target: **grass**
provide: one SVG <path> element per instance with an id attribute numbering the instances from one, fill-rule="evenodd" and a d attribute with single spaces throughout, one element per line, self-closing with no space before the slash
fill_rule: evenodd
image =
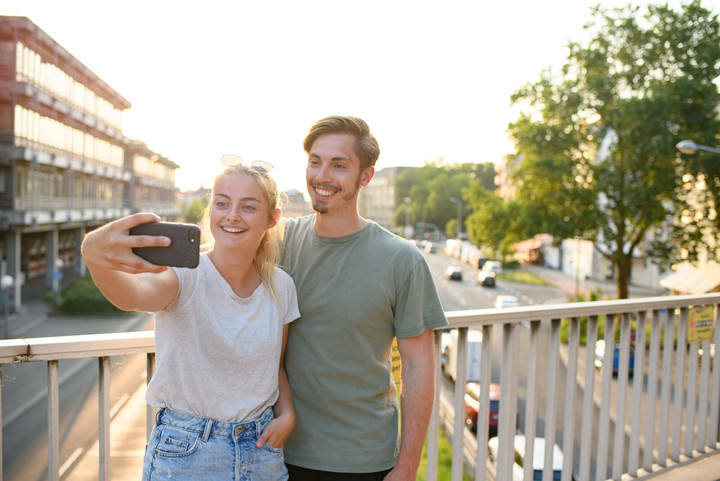
<path id="1" fill-rule="evenodd" d="M 447 480 L 451 478 L 452 452 L 452 445 L 441 429 L 439 437 L 438 475 L 438 480 Z M 426 446 L 425 444 L 423 451 L 421 460 L 416 479 L 419 481 L 426 481 L 427 464 L 426 453 Z M 463 481 L 470 481 L 470 478 L 463 472 Z"/>
<path id="2" fill-rule="evenodd" d="M 506 270 L 496 276 L 500 280 L 534 285 L 552 285 L 551 283 L 533 273 L 527 271 L 511 270 Z"/>

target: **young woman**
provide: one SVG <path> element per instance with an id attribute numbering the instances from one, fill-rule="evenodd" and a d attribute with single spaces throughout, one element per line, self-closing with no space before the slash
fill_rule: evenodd
<path id="1" fill-rule="evenodd" d="M 214 241 L 213 247 L 201 254 L 199 265 L 196 269 L 155 266 L 132 253 L 132 247 L 170 245 L 168 237 L 130 236 L 127 231 L 136 225 L 159 220 L 154 214 L 142 213 L 119 219 L 87 234 L 82 245 L 83 257 L 97 286 L 112 303 L 121 309 L 155 312 L 156 371 L 148 387 L 146 397 L 149 404 L 159 409 L 144 459 L 143 480 L 185 480 L 248 479 L 262 481 L 287 479 L 282 447 L 294 425 L 295 419 L 284 362 L 284 355 L 289 323 L 299 317 L 295 287 L 290 277 L 276 266 L 278 251 L 278 192 L 275 182 L 264 168 L 240 165 L 225 169 L 215 180 L 205 217 Z"/>

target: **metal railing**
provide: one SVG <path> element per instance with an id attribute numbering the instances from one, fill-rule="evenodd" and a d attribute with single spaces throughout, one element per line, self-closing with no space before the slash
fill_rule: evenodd
<path id="1" fill-rule="evenodd" d="M 427 481 L 437 481 L 441 429 L 452 443 L 451 481 L 461 481 L 464 471 L 476 480 L 512 480 L 514 471 L 523 470 L 525 480 L 533 479 L 534 438 L 545 437 L 545 449 L 542 455 L 542 480 L 552 480 L 553 445 L 558 443 L 563 453 L 561 479 L 599 480 L 647 477 L 682 462 L 720 451 L 718 426 L 720 422 L 720 358 L 710 356 L 710 344 L 720 342 L 720 330 L 714 330 L 712 339 L 687 341 L 688 327 L 696 326 L 696 306 L 711 306 L 713 319 L 717 319 L 720 293 L 695 296 L 673 296 L 653 298 L 447 312 L 451 328 L 458 330 L 456 381 L 448 394 L 441 369 L 442 334 L 438 331 L 435 338 L 435 362 L 436 396 L 427 441 Z M 48 369 L 48 480 L 59 480 L 59 360 L 78 358 L 99 359 L 99 480 L 110 480 L 110 408 L 109 363 L 111 357 L 146 352 L 148 380 L 154 368 L 154 333 L 144 331 L 119 334 L 75 336 L 0 341 L 0 364 L 46 361 Z M 501 391 L 498 425 L 498 448 L 494 455 L 488 446 L 490 401 L 487 389 L 480 389 L 477 433 L 472 435 L 465 425 L 465 390 L 467 378 L 468 330 L 482 330 L 483 341 L 499 337 L 501 342 L 484 342 L 480 357 L 479 385 L 486 386 L 499 379 Z M 518 429 L 526 438 L 524 453 L 516 454 L 513 440 Z M 603 337 L 608 348 L 596 355 L 595 342 Z M 153 419 L 148 407 L 146 422 L 148 433 Z M 616 371 L 614 361 L 616 338 L 618 343 Z"/>

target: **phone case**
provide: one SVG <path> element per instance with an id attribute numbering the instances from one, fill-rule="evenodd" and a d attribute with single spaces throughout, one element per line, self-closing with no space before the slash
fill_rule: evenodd
<path id="1" fill-rule="evenodd" d="M 129 232 L 132 235 L 144 235 L 165 236 L 171 238 L 172 242 L 170 246 L 164 247 L 144 247 L 132 249 L 134 253 L 152 263 L 158 265 L 194 268 L 199 264 L 200 230 L 198 226 L 190 224 L 161 222 L 151 222 L 131 228 Z"/>

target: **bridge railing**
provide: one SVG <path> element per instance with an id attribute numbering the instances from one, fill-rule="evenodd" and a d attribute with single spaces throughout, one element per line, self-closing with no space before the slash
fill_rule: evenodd
<path id="1" fill-rule="evenodd" d="M 543 480 L 553 480 L 553 461 L 558 461 L 553 446 L 557 443 L 562 452 L 561 479 L 602 480 L 646 477 L 673 466 L 720 450 L 720 358 L 712 355 L 711 347 L 720 341 L 720 330 L 708 328 L 708 319 L 717 320 L 720 294 L 668 297 L 447 312 L 451 329 L 457 329 L 455 386 L 445 379 L 442 370 L 442 333 L 438 331 L 435 337 L 435 361 L 436 395 L 427 442 L 427 481 L 438 481 L 440 435 L 447 436 L 452 446 L 451 481 L 462 481 L 463 470 L 476 480 L 491 479 L 512 481 L 514 472 L 523 472 L 524 480 L 537 479 L 534 464 L 541 467 Z M 0 377 L 4 363 L 47 362 L 48 414 L 48 480 L 58 480 L 60 468 L 59 401 L 58 365 L 63 359 L 98 358 L 99 480 L 110 480 L 110 357 L 146 353 L 148 380 L 154 368 L 154 333 L 145 331 L 127 333 L 10 340 L 0 341 Z M 480 389 L 476 434 L 469 431 L 465 423 L 465 393 L 467 377 L 468 331 L 480 330 L 484 341 L 480 356 L 479 385 L 486 386 L 499 381 L 500 393 L 496 452 L 488 447 L 490 406 L 489 389 Z M 526 447 L 523 453 L 515 453 L 514 442 L 517 433 L 523 433 Z M 535 453 L 535 438 L 545 438 L 544 451 Z M 604 339 L 607 349 L 596 352 L 596 341 Z M 149 431 L 153 418 L 148 408 L 145 422 Z M 2 477 L 2 461 L 0 457 L 0 481 Z M 711 339 L 701 338 L 708 331 Z"/>
<path id="2" fill-rule="evenodd" d="M 428 436 L 428 481 L 437 480 L 438 435 L 441 429 L 450 435 L 453 451 L 451 481 L 462 481 L 463 465 L 478 480 L 493 478 L 502 481 L 514 479 L 513 471 L 523 471 L 525 480 L 538 479 L 558 479 L 553 471 L 554 444 L 562 451 L 561 479 L 565 481 L 645 478 L 676 464 L 720 450 L 718 427 L 720 419 L 720 358 L 711 354 L 720 339 L 720 330 L 707 326 L 717 319 L 720 293 L 692 296 L 667 296 L 651 298 L 448 312 L 451 327 L 458 330 L 456 379 L 450 401 L 444 400 L 444 389 L 436 389 L 435 407 Z M 465 428 L 465 385 L 467 378 L 468 330 L 482 330 L 479 383 L 483 387 L 499 380 L 500 394 L 497 452 L 488 449 L 489 389 L 480 389 L 477 434 L 470 436 Z M 435 342 L 436 386 L 445 384 L 440 366 L 442 342 L 438 332 Z M 515 435 L 521 432 L 525 438 L 525 450 L 515 451 Z M 602 340 L 607 349 L 596 349 L 596 341 Z M 450 412 L 451 421 L 443 420 L 443 412 Z M 500 341 L 490 342 L 496 329 Z M 544 445 L 535 444 L 535 438 L 544 438 Z M 544 446 L 543 452 L 534 453 L 535 446 Z M 441 409 L 451 402 L 453 409 Z M 710 333 L 711 339 L 698 338 Z"/>

